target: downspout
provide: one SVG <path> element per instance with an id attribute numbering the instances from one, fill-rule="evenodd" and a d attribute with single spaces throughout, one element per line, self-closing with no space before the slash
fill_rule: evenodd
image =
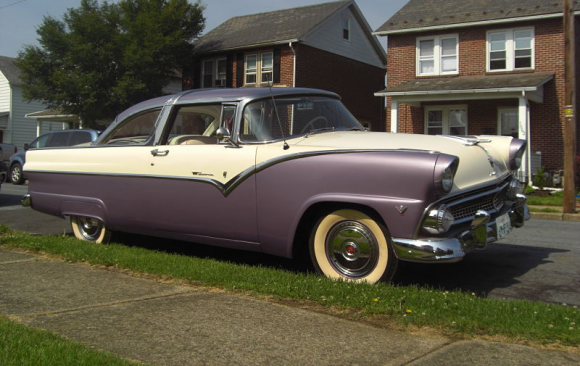
<path id="1" fill-rule="evenodd" d="M 292 87 L 296 87 L 296 52 L 292 45 L 293 41 L 289 42 L 289 46 L 294 56 L 293 61 L 293 68 Z"/>

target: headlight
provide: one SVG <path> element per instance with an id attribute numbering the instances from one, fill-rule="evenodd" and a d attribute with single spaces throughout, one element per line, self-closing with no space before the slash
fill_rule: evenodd
<path id="1" fill-rule="evenodd" d="M 517 139 L 513 139 L 510 145 L 509 158 L 509 168 L 512 170 L 518 170 L 522 163 L 522 157 L 526 150 L 527 143 L 525 140 Z"/>
<path id="2" fill-rule="evenodd" d="M 434 172 L 434 176 L 435 188 L 440 191 L 446 193 L 450 192 L 453 187 L 455 174 L 456 174 L 459 163 L 459 158 L 455 156 L 447 155 L 442 154 L 438 159 L 435 168 Z"/>
<path id="3" fill-rule="evenodd" d="M 432 234 L 440 234 L 448 231 L 451 226 L 454 222 L 454 218 L 453 214 L 449 211 L 445 205 L 443 205 L 438 208 L 429 211 L 428 217 L 424 220 L 423 229 L 428 232 Z"/>

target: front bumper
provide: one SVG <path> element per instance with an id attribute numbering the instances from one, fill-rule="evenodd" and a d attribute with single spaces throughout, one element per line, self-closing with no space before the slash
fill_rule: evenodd
<path id="1" fill-rule="evenodd" d="M 491 221 L 491 215 L 486 211 L 480 209 L 472 221 L 469 228 L 459 232 L 455 237 L 440 239 L 413 239 L 393 238 L 393 245 L 396 256 L 402 260 L 414 262 L 456 262 L 462 260 L 466 253 L 478 249 L 483 249 L 490 243 L 498 240 L 498 230 L 496 221 Z M 508 212 L 512 228 L 518 228 L 523 226 L 525 221 L 531 218 L 527 204 L 527 199 L 525 195 L 518 194 L 516 200 Z"/>

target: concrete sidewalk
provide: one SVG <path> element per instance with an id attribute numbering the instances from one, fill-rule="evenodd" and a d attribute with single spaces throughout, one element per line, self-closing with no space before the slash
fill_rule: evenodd
<path id="1" fill-rule="evenodd" d="M 31 326 L 46 329 L 99 349 L 154 365 L 333 365 L 487 365 L 580 365 L 580 355 L 541 350 L 524 346 L 481 341 L 456 341 L 440 336 L 405 333 L 371 326 L 305 310 L 193 287 L 162 283 L 99 268 L 46 260 L 33 255 L 0 250 L 0 315 L 9 316 Z"/>

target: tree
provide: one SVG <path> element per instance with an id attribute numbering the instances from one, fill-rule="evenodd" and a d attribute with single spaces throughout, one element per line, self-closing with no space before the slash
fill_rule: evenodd
<path id="1" fill-rule="evenodd" d="M 205 26 L 204 7 L 199 0 L 194 5 L 185 0 L 122 0 L 117 3 L 101 2 L 94 0 L 81 0 L 80 7 L 68 9 L 61 21 L 49 16 L 45 17 L 38 30 L 40 46 L 26 46 L 19 54 L 16 64 L 21 70 L 24 97 L 29 100 L 38 100 L 52 108 L 80 116 L 85 127 L 95 127 L 98 120 L 112 120 L 119 112 L 136 103 L 162 94 L 162 90 L 170 81 L 177 70 L 181 70 L 190 62 L 193 51 L 193 43 Z"/>

